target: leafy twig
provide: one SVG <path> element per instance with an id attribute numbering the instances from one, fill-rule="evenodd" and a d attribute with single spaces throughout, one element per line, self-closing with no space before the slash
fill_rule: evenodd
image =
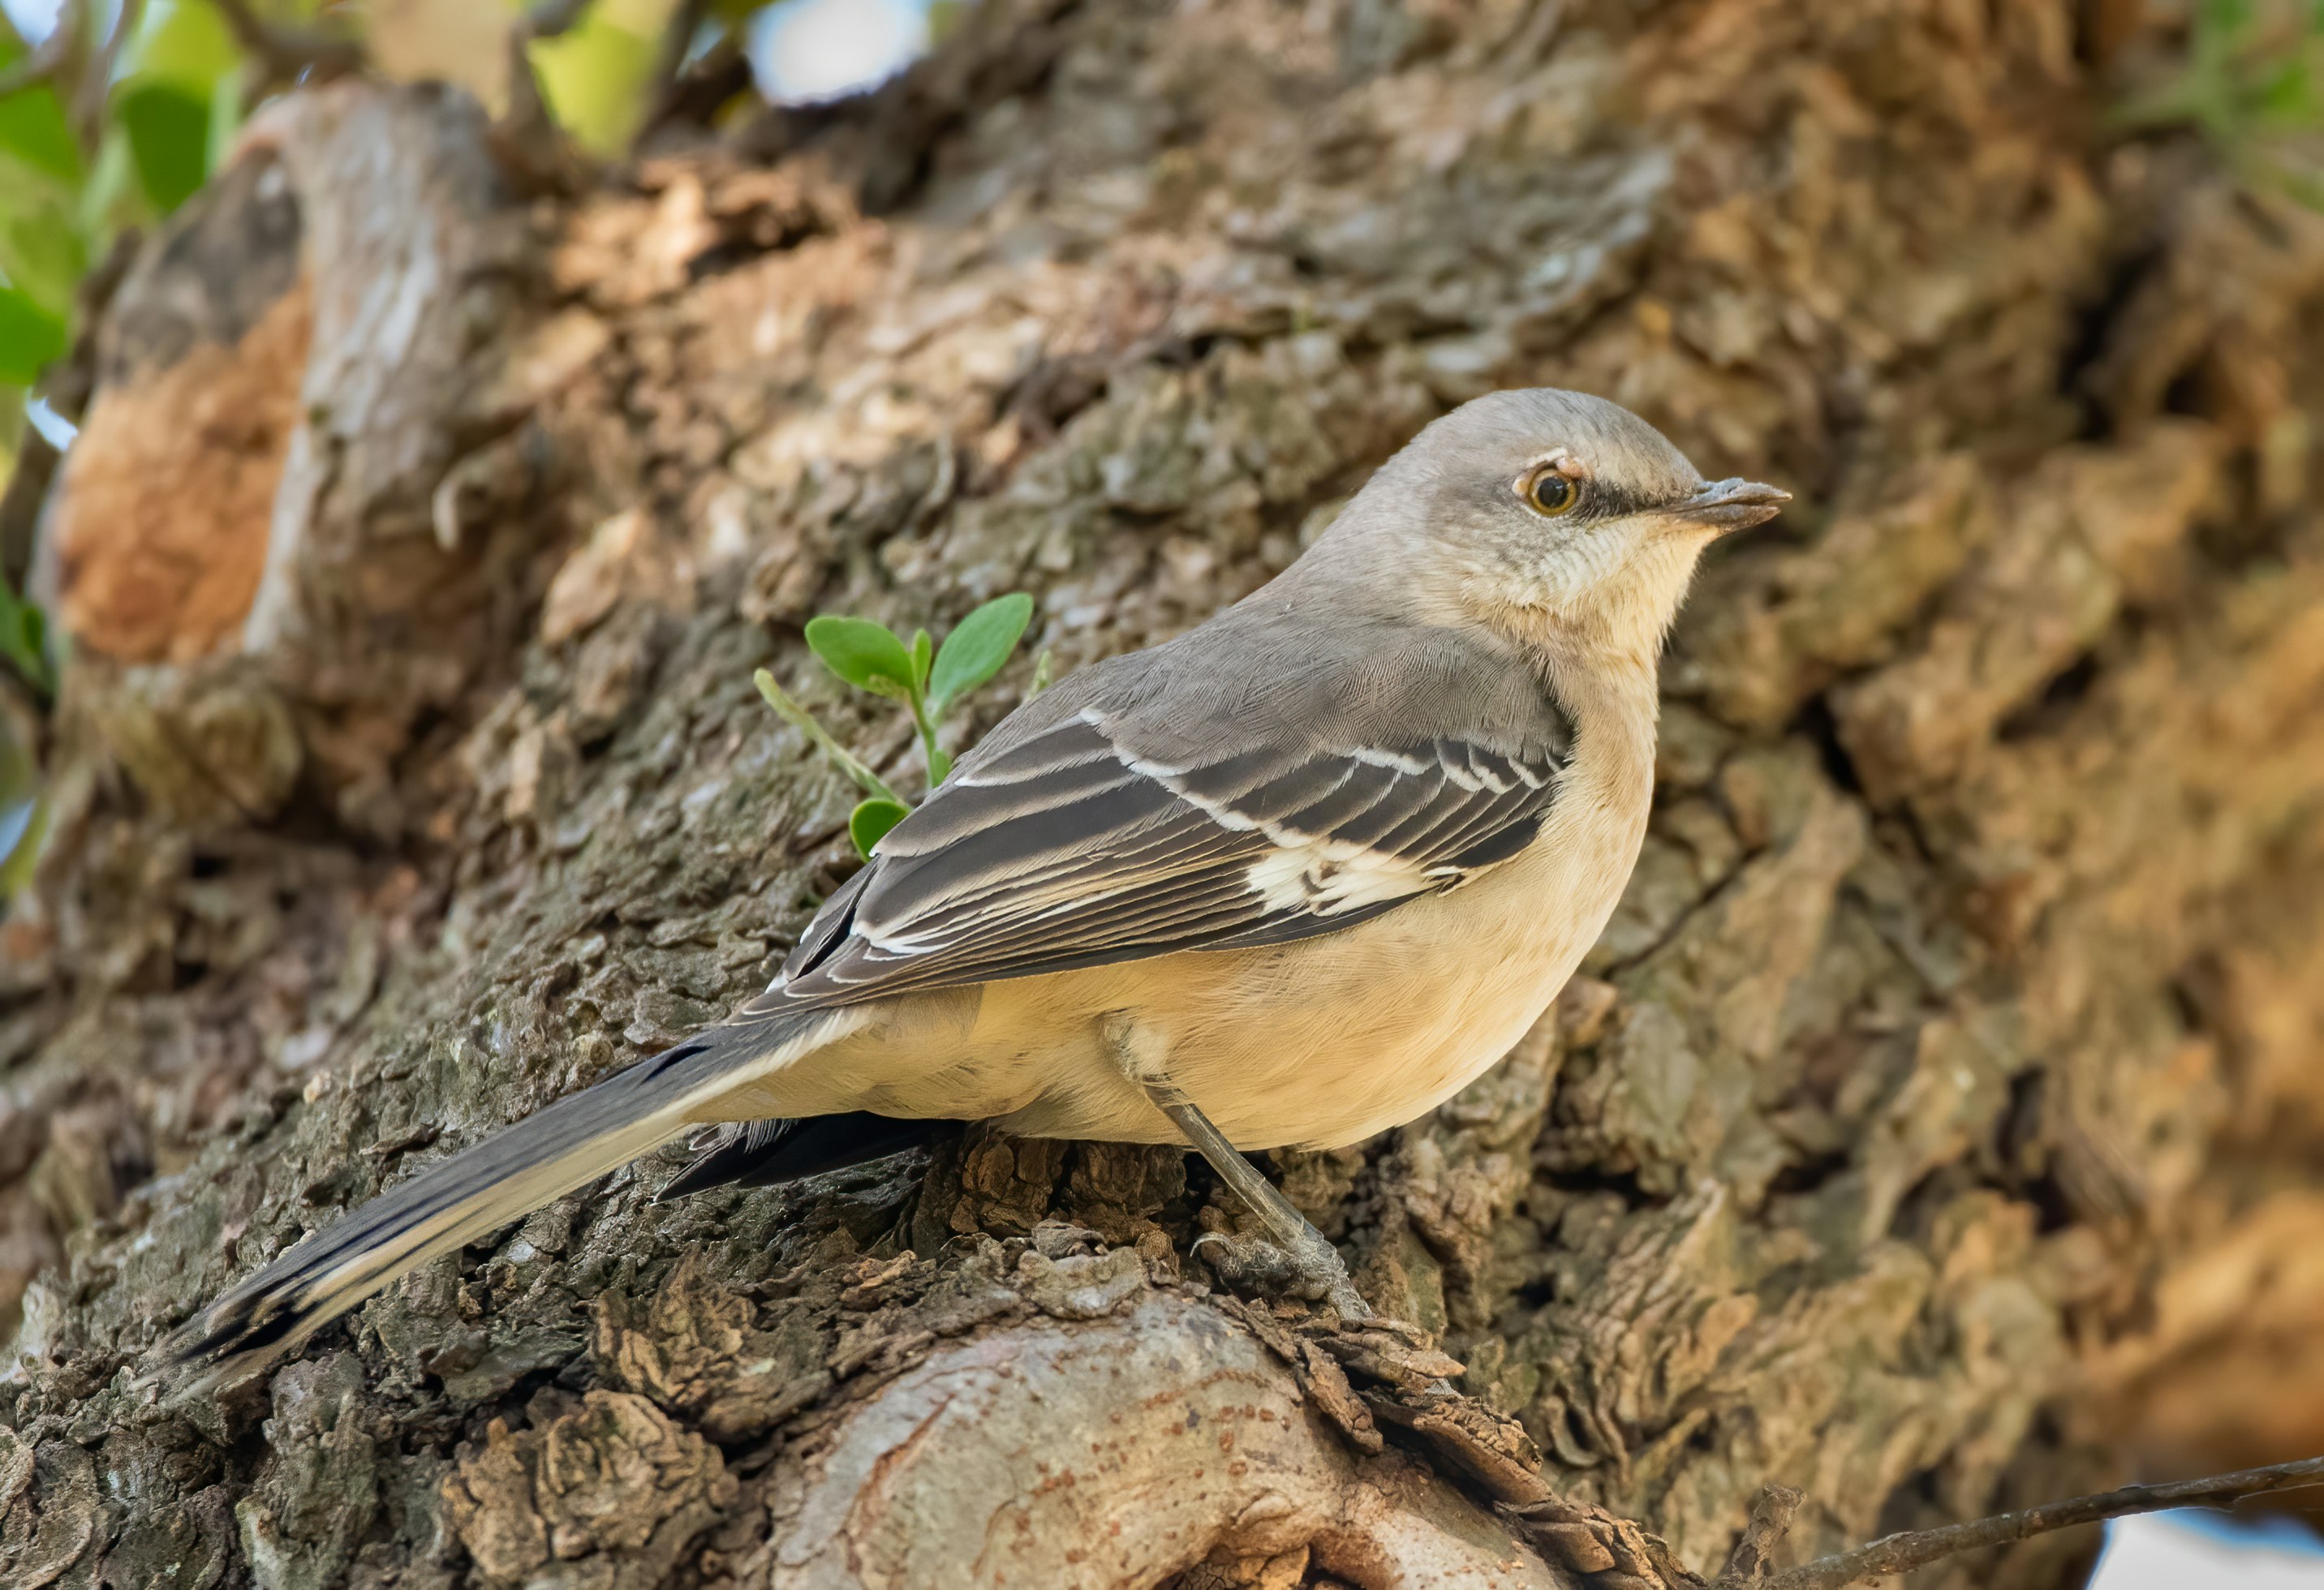
<path id="1" fill-rule="evenodd" d="M 1015 649 L 1032 615 L 1032 599 L 1020 592 L 987 602 L 961 620 L 939 648 L 925 629 L 917 630 L 908 644 L 881 624 L 860 618 L 825 614 L 809 621 L 805 631 L 810 647 L 831 672 L 861 689 L 903 703 L 923 748 L 927 791 L 933 793 L 949 774 L 953 759 L 938 740 L 941 724 L 962 697 L 993 676 Z M 860 852 L 868 858 L 880 839 L 909 814 L 910 808 L 894 790 L 844 748 L 762 669 L 754 676 L 758 687 L 771 707 L 803 731 L 830 760 L 868 792 L 850 816 L 849 831 Z"/>

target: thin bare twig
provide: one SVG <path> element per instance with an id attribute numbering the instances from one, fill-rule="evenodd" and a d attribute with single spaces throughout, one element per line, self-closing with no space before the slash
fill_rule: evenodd
<path id="1" fill-rule="evenodd" d="M 2219 1505 L 2258 1495 L 2324 1483 L 2324 1456 L 2278 1465 L 2180 1482 L 2134 1485 L 1941 1528 L 1904 1532 L 1785 1571 L 1755 1578 L 1722 1575 L 1713 1590 L 1837 1590 L 1872 1577 L 1899 1574 L 1961 1552 L 2016 1542 L 2070 1527 L 2186 1505 Z"/>
<path id="2" fill-rule="evenodd" d="M 640 148 L 657 132 L 674 124 L 712 124 L 718 109 L 751 89 L 752 80 L 744 35 L 734 27 L 724 27 L 702 53 L 685 61 L 650 105 L 632 144 Z"/>
<path id="3" fill-rule="evenodd" d="M 709 0 L 680 0 L 673 10 L 659 45 L 656 61 L 644 95 L 646 111 L 640 126 L 640 137 L 664 119 L 676 95 L 692 45 L 708 13 Z"/>
<path id="4" fill-rule="evenodd" d="M 538 0 L 523 13 L 520 26 L 529 41 L 560 37 L 577 23 L 589 8 L 592 0 Z"/>
<path id="5" fill-rule="evenodd" d="M 506 34 L 508 98 L 505 113 L 495 131 L 495 148 L 508 164 L 553 186 L 570 176 L 574 155 L 570 142 L 558 127 L 544 98 L 530 57 L 530 47 L 537 41 L 558 37 L 570 31 L 586 14 L 592 0 L 537 0 L 521 13 Z"/>
<path id="6" fill-rule="evenodd" d="M 267 84 L 295 81 L 305 74 L 326 79 L 359 69 L 365 59 L 362 43 L 352 38 L 290 27 L 260 17 L 248 0 L 213 0 L 218 11 L 244 50 L 263 69 Z"/>
<path id="7" fill-rule="evenodd" d="M 72 98 L 71 114 L 84 148 L 95 148 L 99 142 L 106 100 L 112 84 L 115 65 L 121 51 L 135 32 L 143 12 L 143 0 L 122 0 L 110 31 L 102 38 L 80 69 Z"/>
<path id="8" fill-rule="evenodd" d="M 81 39 L 84 26 L 82 0 L 63 0 L 48 36 L 19 60 L 0 74 L 0 97 L 62 75 Z"/>
<path id="9" fill-rule="evenodd" d="M 14 466 L 0 493 L 0 589 L 20 596 L 25 593 L 32 557 L 34 533 L 40 510 L 62 456 L 44 436 L 28 427 L 20 443 Z"/>

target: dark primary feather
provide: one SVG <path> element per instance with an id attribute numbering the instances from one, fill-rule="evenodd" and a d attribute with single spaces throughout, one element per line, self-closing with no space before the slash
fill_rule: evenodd
<path id="1" fill-rule="evenodd" d="M 863 1111 L 814 1117 L 753 1121 L 723 1127 L 656 1196 L 658 1202 L 728 1184 L 749 1188 L 776 1185 L 883 1158 L 925 1144 L 936 1136 L 956 1129 L 955 1123 L 941 1120 L 889 1117 Z"/>
<path id="2" fill-rule="evenodd" d="M 1277 943 L 1342 929 L 1516 855 L 1537 830 L 1572 751 L 1572 726 L 1539 676 L 1515 656 L 1471 632 L 1336 621 L 1310 623 L 1245 605 L 1195 633 L 1122 664 L 1099 665 L 1021 709 L 962 762 L 937 794 L 882 840 L 875 860 L 825 906 L 785 968 L 785 980 L 744 1009 L 747 1016 L 1199 949 Z"/>

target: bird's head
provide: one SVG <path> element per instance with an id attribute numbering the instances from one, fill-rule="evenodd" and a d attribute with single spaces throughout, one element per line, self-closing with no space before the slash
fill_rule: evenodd
<path id="1" fill-rule="evenodd" d="M 1554 388 L 1488 393 L 1432 423 L 1378 473 L 1342 517 L 1351 554 L 1367 560 L 1391 557 L 1413 600 L 1445 609 L 1448 620 L 1481 621 L 1517 639 L 1651 660 L 1674 619 L 1702 549 L 1723 534 L 1764 522 L 1789 499 L 1781 489 L 1738 479 L 1707 482 L 1672 442 L 1628 410 L 1600 398 Z"/>

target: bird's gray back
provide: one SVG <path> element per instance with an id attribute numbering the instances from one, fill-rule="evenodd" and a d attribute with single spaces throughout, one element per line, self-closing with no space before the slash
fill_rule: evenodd
<path id="1" fill-rule="evenodd" d="M 1211 759 L 1265 744 L 1358 749 L 1441 736 L 1461 739 L 1513 755 L 1566 755 L 1572 744 L 1572 724 L 1542 675 L 1510 648 L 1479 631 L 1267 611 L 1262 593 L 1159 647 L 1101 662 L 1071 676 L 1004 721 L 959 766 L 965 773 L 1069 718 L 1093 713 L 1140 756 L 1168 766 Z"/>

